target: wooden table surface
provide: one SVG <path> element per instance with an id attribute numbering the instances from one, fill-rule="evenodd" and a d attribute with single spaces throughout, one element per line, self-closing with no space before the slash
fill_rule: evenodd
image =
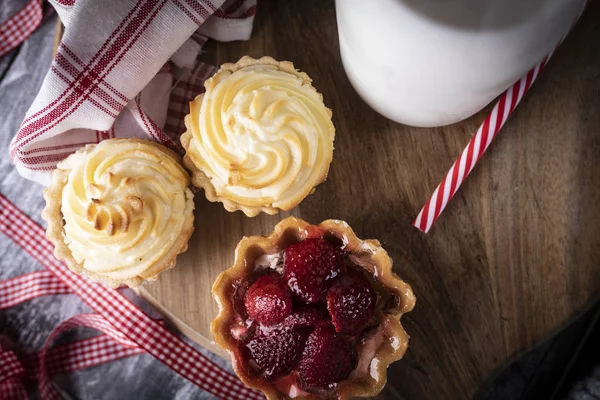
<path id="1" fill-rule="evenodd" d="M 595 299 L 600 291 L 600 50 L 600 2 L 593 2 L 573 33 L 561 47 L 429 234 L 423 234 L 410 223 L 484 118 L 490 107 L 462 123 L 435 129 L 419 129 L 396 124 L 375 113 L 356 94 L 345 75 L 340 59 L 333 1 L 312 0 L 280 1 L 260 0 L 253 36 L 248 42 L 208 43 L 205 58 L 214 64 L 234 61 L 245 54 L 289 60 L 312 77 L 316 88 L 323 93 L 325 104 L 333 109 L 336 134 L 334 157 L 328 180 L 291 213 L 314 223 L 330 218 L 345 219 L 362 238 L 378 238 L 395 260 L 394 270 L 412 285 L 418 299 L 416 308 L 402 320 L 411 338 L 408 354 L 389 369 L 389 382 L 403 399 L 468 399 L 513 357 L 557 331 Z M 234 247 L 243 235 L 268 234 L 276 222 L 289 214 L 248 218 L 240 212 L 229 213 L 219 204 L 208 203 L 201 194 L 197 195 L 196 230 L 187 253 L 178 258 L 178 267 L 143 289 L 143 294 L 166 312 L 184 332 L 208 346 L 209 323 L 216 313 L 216 307 L 209 290 L 218 273 L 232 264 Z"/>

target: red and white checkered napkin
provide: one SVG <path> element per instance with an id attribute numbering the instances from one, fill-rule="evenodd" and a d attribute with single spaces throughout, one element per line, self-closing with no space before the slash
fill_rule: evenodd
<path id="1" fill-rule="evenodd" d="M 121 358 L 147 352 L 182 376 L 206 391 L 222 399 L 258 400 L 264 397 L 260 392 L 247 388 L 238 379 L 219 367 L 168 329 L 159 321 L 152 318 L 117 291 L 99 283 L 93 283 L 69 270 L 64 262 L 58 261 L 53 255 L 53 245 L 46 237 L 43 229 L 0 194 L 0 233 L 15 243 L 42 265 L 47 271 L 39 271 L 0 282 L 0 310 L 22 303 L 34 297 L 72 293 L 80 297 L 96 314 L 81 314 L 63 322 L 51 332 L 39 354 L 32 356 L 20 363 L 13 351 L 5 347 L 0 334 L 0 400 L 18 400 L 25 399 L 21 380 L 26 376 L 38 376 L 40 395 L 41 400 L 56 400 L 60 398 L 49 378 L 50 374 L 73 371 Z M 82 326 L 97 329 L 113 339 L 99 338 L 72 343 L 67 347 L 50 347 L 55 338 L 64 331 Z M 31 365 L 37 365 L 35 371 Z"/>
<path id="2" fill-rule="evenodd" d="M 0 25 L 0 57 L 6 54 L 18 46 L 38 27 L 42 20 L 43 14 L 41 0 L 30 0 L 25 3 L 23 7 Z M 1 6 L 10 7 L 10 4 L 0 4 Z"/>
<path id="3" fill-rule="evenodd" d="M 256 7 L 255 0 L 50 0 L 66 28 L 57 53 L 38 93 L 10 147 L 10 155 L 20 175 L 46 185 L 57 163 L 86 144 L 113 137 L 140 137 L 158 141 L 180 151 L 176 136 L 183 131 L 182 118 L 186 112 L 187 102 L 201 90 L 201 82 L 211 74 L 213 68 L 194 62 L 207 36 L 222 41 L 249 39 Z M 168 119 L 167 131 L 163 130 Z M 2 23 L 0 32 L 6 28 Z"/>

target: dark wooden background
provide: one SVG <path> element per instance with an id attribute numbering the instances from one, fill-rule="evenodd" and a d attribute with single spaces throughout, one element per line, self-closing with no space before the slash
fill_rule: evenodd
<path id="1" fill-rule="evenodd" d="M 401 399 L 467 399 L 514 357 L 557 331 L 596 300 L 600 286 L 600 2 L 593 2 L 573 33 L 568 37 L 429 234 L 424 234 L 411 226 L 411 222 L 484 118 L 490 108 L 461 123 L 438 129 L 419 129 L 396 124 L 375 113 L 358 97 L 346 77 L 340 59 L 333 1 L 310 0 L 281 1 L 260 0 L 253 36 L 248 42 L 208 43 L 205 58 L 214 64 L 234 61 L 246 54 L 256 57 L 269 55 L 281 60 L 290 60 L 313 78 L 315 87 L 324 94 L 325 104 L 333 109 L 336 134 L 334 158 L 328 180 L 291 213 L 315 223 L 332 217 L 346 220 L 362 238 L 378 238 L 395 260 L 395 271 L 412 285 L 418 299 L 416 309 L 403 319 L 411 340 L 407 356 L 389 369 L 389 381 Z M 179 323 L 208 338 L 208 324 L 217 309 L 208 292 L 216 275 L 232 263 L 234 246 L 243 234 L 266 234 L 283 215 L 248 219 L 240 213 L 227 213 L 220 204 L 211 204 L 202 198 L 197 201 L 197 230 L 190 244 L 190 250 L 179 259 L 179 266 L 145 289 L 145 295 Z"/>

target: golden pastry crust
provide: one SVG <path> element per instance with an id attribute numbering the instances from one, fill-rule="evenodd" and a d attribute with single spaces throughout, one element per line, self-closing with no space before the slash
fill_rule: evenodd
<path id="1" fill-rule="evenodd" d="M 63 212 L 63 192 L 69 181 L 69 177 L 72 170 L 67 162 L 70 158 L 84 155 L 88 157 L 97 146 L 114 146 L 133 145 L 142 149 L 150 149 L 163 157 L 166 163 L 176 164 L 180 163 L 180 157 L 173 151 L 157 143 L 139 139 L 108 139 L 97 145 L 93 144 L 86 146 L 70 156 L 58 165 L 53 173 L 51 185 L 43 191 L 43 195 L 47 205 L 42 211 L 42 218 L 49 224 L 45 235 L 55 245 L 54 254 L 57 259 L 65 261 L 69 269 L 76 273 L 88 276 L 91 280 L 103 282 L 112 287 L 117 287 L 123 284 L 132 287 L 136 287 L 147 281 L 156 280 L 160 273 L 175 266 L 177 255 L 187 250 L 189 239 L 194 229 L 193 223 L 194 219 L 193 212 L 194 207 L 193 194 L 188 187 L 189 181 L 189 176 L 182 167 L 178 166 L 185 182 L 185 189 L 183 193 L 185 203 L 184 218 L 182 226 L 178 235 L 158 262 L 154 263 L 139 273 L 123 279 L 112 277 L 110 273 L 95 272 L 86 269 L 84 265 L 76 260 L 73 253 L 66 240 L 65 223 Z M 127 229 L 129 223 L 127 217 L 121 218 L 115 227 L 107 228 L 108 224 L 101 229 L 93 225 L 96 223 L 88 210 L 87 218 L 91 227 L 97 230 L 104 230 L 108 236 L 114 235 L 114 230 Z M 144 198 L 139 199 L 129 196 L 124 200 L 134 211 L 143 208 Z M 91 199 L 90 206 L 96 206 L 97 199 Z M 136 179 L 135 175 L 124 179 Z M 123 185 L 123 180 L 118 184 Z"/>
<path id="2" fill-rule="evenodd" d="M 273 232 L 268 237 L 260 236 L 244 237 L 238 244 L 235 251 L 235 260 L 233 266 L 221 273 L 213 285 L 212 292 L 219 307 L 219 313 L 210 326 L 216 343 L 230 355 L 235 372 L 246 385 L 262 391 L 269 400 L 280 400 L 289 398 L 272 385 L 254 377 L 245 368 L 245 363 L 237 349 L 239 342 L 233 337 L 230 329 L 237 317 L 233 302 L 235 284 L 253 273 L 255 260 L 262 255 L 277 253 L 293 243 L 319 235 L 336 237 L 343 242 L 354 263 L 364 269 L 393 296 L 393 308 L 382 315 L 380 322 L 384 338 L 375 353 L 373 360 L 378 360 L 370 363 L 370 375 L 369 379 L 352 380 L 352 374 L 349 380 L 340 383 L 333 396 L 339 400 L 375 396 L 382 390 L 387 381 L 387 369 L 390 364 L 402 358 L 407 349 L 409 337 L 400 322 L 401 316 L 414 308 L 416 299 L 410 286 L 397 276 L 392 270 L 392 260 L 377 240 L 368 239 L 364 240 L 358 238 L 352 229 L 346 222 L 338 220 L 327 220 L 316 226 L 294 217 L 288 217 L 277 224 Z M 322 398 L 312 395 L 295 397 L 302 400 L 316 400 Z"/>
<path id="3" fill-rule="evenodd" d="M 311 84 L 312 81 L 306 73 L 296 70 L 291 62 L 285 61 L 279 62 L 270 57 L 263 57 L 259 59 L 254 59 L 248 56 L 244 56 L 237 63 L 224 63 L 215 74 L 205 82 L 206 93 L 198 96 L 190 103 L 190 113 L 184 119 L 186 130 L 181 136 L 180 141 L 186 152 L 183 158 L 183 163 L 191 172 L 193 185 L 203 189 L 208 200 L 212 202 L 221 202 L 229 212 L 240 210 L 250 217 L 254 217 L 260 213 L 275 214 L 282 210 L 289 210 L 296 206 L 308 195 L 313 193 L 316 186 L 325 181 L 333 155 L 333 142 L 335 134 L 335 128 L 331 122 L 332 112 L 322 104 L 322 97 Z M 203 160 L 197 147 L 194 143 L 194 130 L 201 130 L 195 126 L 191 116 L 201 118 L 200 110 L 206 94 L 215 88 L 219 83 L 230 75 L 245 68 L 257 66 L 266 66 L 293 75 L 301 80 L 303 89 L 309 89 L 319 98 L 320 105 L 328 120 L 328 128 L 322 134 L 331 150 L 325 152 L 322 163 L 326 165 L 314 180 L 310 187 L 301 187 L 297 193 L 288 201 L 275 205 L 280 199 L 271 199 L 267 198 L 262 201 L 255 201 L 251 199 L 235 198 L 220 192 L 213 181 L 214 177 L 209 174 L 193 160 Z M 237 184 L 233 171 L 226 184 Z M 230 171 L 237 167 L 230 162 Z"/>

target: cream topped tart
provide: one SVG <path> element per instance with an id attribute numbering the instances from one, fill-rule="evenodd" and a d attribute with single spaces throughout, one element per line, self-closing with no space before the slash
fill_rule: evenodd
<path id="1" fill-rule="evenodd" d="M 387 367 L 402 357 L 408 348 L 408 337 L 400 322 L 401 316 L 413 309 L 416 300 L 410 286 L 392 272 L 392 260 L 376 240 L 360 240 L 344 221 L 328 220 L 316 226 L 291 216 L 279 223 L 269 237 L 255 236 L 242 239 L 236 249 L 234 265 L 219 276 L 213 285 L 213 294 L 221 310 L 210 326 L 216 343 L 230 354 L 235 372 L 246 385 L 263 391 L 269 400 L 293 399 L 345 399 L 375 396 L 381 391 L 387 380 Z"/>
<path id="2" fill-rule="evenodd" d="M 331 119 L 332 113 L 323 103 L 322 95 L 315 90 L 308 75 L 295 69 L 291 62 L 279 62 L 269 57 L 264 57 L 257 60 L 246 56 L 237 62 L 222 65 L 216 74 L 205 82 L 206 91 L 190 103 L 190 114 L 185 117 L 186 131 L 181 137 L 181 142 L 186 151 L 184 163 L 192 172 L 192 184 L 204 189 L 207 200 L 222 202 L 228 211 L 240 210 L 250 217 L 262 212 L 272 214 L 295 207 L 321 183 L 325 180 L 332 160 L 335 130 Z"/>
<path id="3" fill-rule="evenodd" d="M 189 187 L 190 177 L 179 162 L 179 157 L 172 151 L 154 142 L 135 139 L 110 139 L 97 144 L 86 146 L 59 163 L 53 174 L 51 185 L 43 192 L 47 204 L 41 215 L 48 223 L 47 236 L 55 245 L 55 257 L 65 261 L 70 269 L 77 273 L 83 273 L 93 280 L 102 281 L 112 286 L 123 284 L 134 287 L 146 280 L 153 280 L 163 271 L 174 266 L 176 256 L 187 249 L 187 242 L 193 230 L 193 195 Z"/>

